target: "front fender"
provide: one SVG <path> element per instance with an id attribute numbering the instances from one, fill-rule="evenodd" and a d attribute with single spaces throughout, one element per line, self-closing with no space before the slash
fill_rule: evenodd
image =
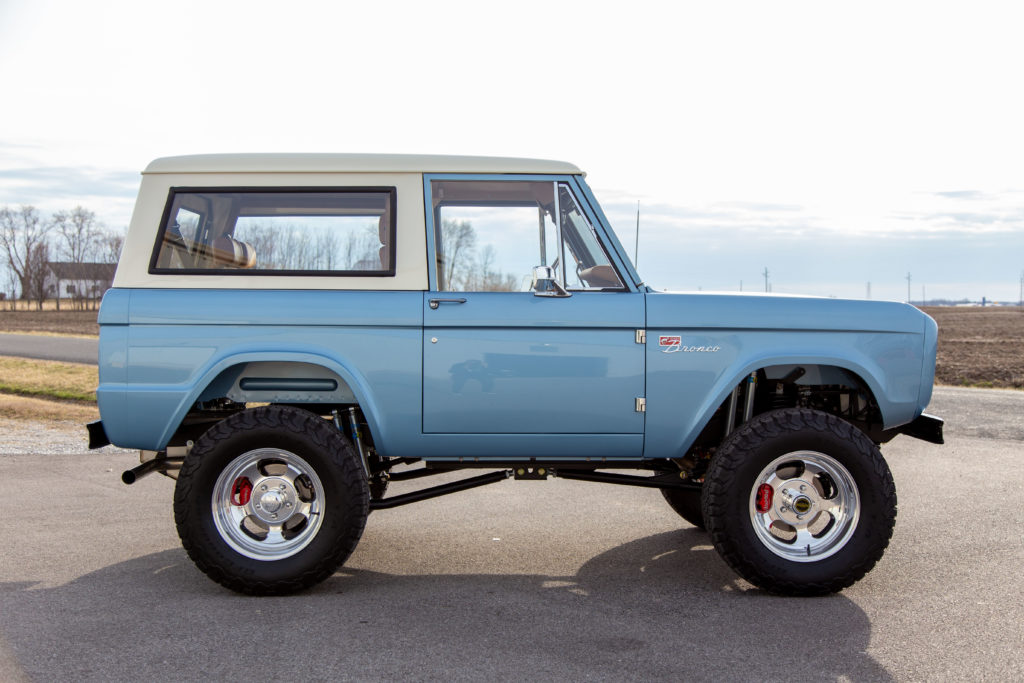
<path id="1" fill-rule="evenodd" d="M 664 354 L 658 351 L 658 346 L 649 345 L 646 432 L 644 456 L 648 458 L 679 457 L 688 450 L 736 385 L 753 372 L 766 367 L 780 365 L 800 365 L 838 368 L 855 376 L 870 390 L 877 401 L 886 429 L 912 421 L 920 412 L 918 401 L 919 391 L 920 361 L 908 363 L 904 354 L 909 345 L 905 334 L 877 335 L 869 342 L 861 335 L 850 333 L 828 333 L 834 348 L 849 350 L 847 355 L 832 355 L 815 352 L 825 344 L 806 340 L 801 349 L 791 333 L 746 331 L 741 334 L 715 335 L 713 340 L 697 338 L 696 347 L 717 348 L 716 352 Z M 871 345 L 872 353 L 855 350 L 858 343 Z"/>

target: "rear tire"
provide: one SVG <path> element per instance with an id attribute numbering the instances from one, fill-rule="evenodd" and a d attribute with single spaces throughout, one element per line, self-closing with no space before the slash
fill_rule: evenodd
<path id="1" fill-rule="evenodd" d="M 702 530 L 706 530 L 702 509 L 701 490 L 697 489 L 671 489 L 667 488 L 661 490 L 663 496 L 673 510 L 689 523 Z"/>
<path id="2" fill-rule="evenodd" d="M 767 412 L 747 422 L 725 440 L 710 463 L 703 492 L 703 514 L 714 545 L 725 561 L 746 580 L 771 593 L 809 596 L 837 592 L 861 579 L 882 556 L 893 531 L 897 508 L 895 488 L 890 471 L 876 445 L 859 430 L 832 414 L 796 408 Z"/>
<path id="3" fill-rule="evenodd" d="M 196 566 L 213 580 L 237 592 L 255 595 L 273 595 L 299 591 L 326 579 L 348 558 L 361 537 L 368 511 L 368 490 L 363 468 L 348 439 L 328 423 L 307 411 L 281 406 L 267 406 L 239 412 L 217 424 L 200 437 L 185 460 L 176 484 L 174 500 L 175 522 L 184 547 Z"/>

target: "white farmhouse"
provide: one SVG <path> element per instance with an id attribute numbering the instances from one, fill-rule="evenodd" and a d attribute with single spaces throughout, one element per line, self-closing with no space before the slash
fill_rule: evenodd
<path id="1" fill-rule="evenodd" d="M 46 262 L 45 289 L 47 296 L 62 299 L 99 299 L 112 283 L 116 264 L 97 263 Z"/>

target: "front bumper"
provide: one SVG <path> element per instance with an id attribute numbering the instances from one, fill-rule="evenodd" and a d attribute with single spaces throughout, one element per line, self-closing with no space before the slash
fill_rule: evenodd
<path id="1" fill-rule="evenodd" d="M 926 414 L 921 414 L 918 418 L 907 424 L 900 427 L 896 428 L 896 432 L 904 434 L 935 444 L 944 444 L 943 430 L 944 424 L 944 420 L 938 417 Z"/>

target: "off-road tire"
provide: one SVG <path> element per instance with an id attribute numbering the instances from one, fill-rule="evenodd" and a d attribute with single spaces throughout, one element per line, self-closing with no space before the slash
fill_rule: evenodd
<path id="1" fill-rule="evenodd" d="M 363 468 L 349 440 L 329 423 L 307 411 L 281 406 L 266 406 L 240 412 L 213 426 L 198 439 L 183 464 L 175 487 L 174 508 L 176 526 L 184 548 L 197 567 L 215 581 L 234 591 L 252 595 L 278 595 L 303 590 L 329 577 L 349 557 L 360 539 L 368 513 L 368 490 Z M 311 538 L 300 550 L 280 559 L 253 559 L 233 548 L 218 529 L 214 519 L 214 490 L 221 473 L 241 456 L 262 449 L 276 449 L 296 456 L 313 470 L 323 488 L 322 519 Z"/>
<path id="2" fill-rule="evenodd" d="M 890 471 L 876 445 L 854 426 L 833 415 L 808 409 L 794 408 L 769 412 L 755 417 L 727 437 L 712 459 L 706 476 L 702 499 L 703 514 L 713 543 L 723 559 L 746 580 L 771 593 L 799 596 L 812 596 L 837 592 L 861 579 L 881 558 L 892 534 L 897 510 L 896 492 Z M 819 560 L 792 561 L 773 552 L 755 529 L 755 492 L 766 468 L 793 453 L 823 454 L 828 461 L 839 464 L 849 476 L 859 498 L 856 520 L 846 540 Z"/>
<path id="3" fill-rule="evenodd" d="M 697 489 L 687 489 L 667 488 L 661 490 L 662 494 L 670 507 L 686 521 L 701 530 L 706 530 L 702 508 L 702 491 Z"/>

